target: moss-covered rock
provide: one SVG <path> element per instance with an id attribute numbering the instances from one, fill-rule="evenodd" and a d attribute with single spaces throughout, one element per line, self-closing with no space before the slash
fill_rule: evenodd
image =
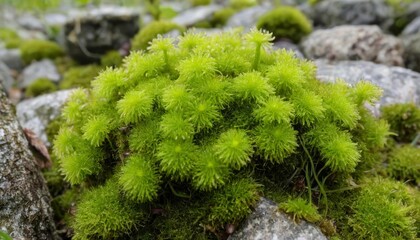
<path id="1" fill-rule="evenodd" d="M 7 28 L 0 28 L 0 42 L 2 42 L 4 43 L 6 48 L 19 48 L 20 45 L 22 41 L 17 33 L 11 29 Z"/>
<path id="2" fill-rule="evenodd" d="M 149 45 L 149 42 L 153 40 L 155 38 L 160 34 L 164 34 L 169 32 L 173 30 L 178 30 L 183 33 L 186 29 L 174 23 L 166 21 L 156 21 L 151 23 L 146 26 L 138 33 L 136 35 L 132 40 L 132 50 L 146 50 Z"/>
<path id="3" fill-rule="evenodd" d="M 53 42 L 45 40 L 28 40 L 23 42 L 20 46 L 21 56 L 23 61 L 28 64 L 29 63 L 36 60 L 40 60 L 45 58 L 54 59 L 56 58 L 64 55 L 64 52 L 62 48 L 57 44 Z"/>
<path id="4" fill-rule="evenodd" d="M 228 5 L 229 6 L 233 8 L 238 10 L 254 6 L 258 4 L 258 1 L 256 0 L 229 0 Z"/>
<path id="5" fill-rule="evenodd" d="M 98 75 L 102 68 L 100 66 L 94 65 L 87 65 L 85 66 L 81 66 L 73 67 L 66 72 L 64 74 L 63 78 L 60 83 L 59 85 L 60 89 L 69 89 L 73 88 L 82 87 L 86 88 L 90 86 L 91 81 Z"/>
<path id="6" fill-rule="evenodd" d="M 286 38 L 291 40 L 296 43 L 300 41 L 303 37 L 309 34 L 312 30 L 312 25 L 308 18 L 298 9 L 293 7 L 286 6 L 282 6 L 268 12 L 262 16 L 260 18 L 257 23 L 257 27 L 260 29 L 264 29 L 274 33 L 273 34 L 277 39 Z"/>
<path id="7" fill-rule="evenodd" d="M 41 78 L 36 80 L 27 87 L 25 91 L 25 96 L 28 97 L 35 97 L 44 94 L 53 92 L 57 90 L 58 89 L 55 83 L 54 83 L 49 79 L 45 78 Z"/>

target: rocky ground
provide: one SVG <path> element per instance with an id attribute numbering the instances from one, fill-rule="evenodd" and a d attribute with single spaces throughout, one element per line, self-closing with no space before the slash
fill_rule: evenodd
<path id="1" fill-rule="evenodd" d="M 295 52 L 296 57 L 315 60 L 317 68 L 317 78 L 323 81 L 335 81 L 340 78 L 350 84 L 354 84 L 362 80 L 367 80 L 379 86 L 384 90 L 382 98 L 372 110 L 378 116 L 380 106 L 396 103 L 414 103 L 420 107 L 420 2 L 415 1 L 401 11 L 387 4 L 385 0 L 331 0 L 312 5 L 305 1 L 290 0 L 282 2 L 300 9 L 313 23 L 314 31 L 297 43 L 284 39 L 274 40 L 274 48 L 285 48 Z M 46 58 L 28 62 L 23 59 L 19 48 L 9 48 L 0 40 L 0 83 L 4 86 L 9 98 L 16 106 L 16 115 L 21 126 L 32 130 L 45 146 L 51 147 L 51 139 L 47 138 L 46 127 L 60 115 L 60 110 L 72 90 L 59 87 L 59 91 L 34 97 L 28 96 L 24 91 L 39 78 L 47 79 L 56 86 L 60 86 L 71 67 L 92 64 L 97 66 L 97 72 L 107 66 L 99 64 L 101 57 L 113 49 L 123 56 L 128 55 L 130 48 L 130 41 L 153 17 L 140 6 L 127 8 L 118 6 L 92 6 L 77 9 L 70 6 L 58 10 L 45 13 L 23 12 L 7 6 L 0 6 L 0 27 L 14 29 L 21 40 L 34 39 L 49 39 L 59 44 L 65 51 L 65 57 L 50 59 Z M 262 199 L 254 212 L 241 228 L 232 235 L 230 239 L 326 239 L 319 229 L 310 224 L 303 222 L 298 226 L 287 217 L 277 212 L 269 200 Z M 274 7 L 275 2 L 265 1 L 258 5 L 245 8 L 232 15 L 224 26 L 216 28 L 198 28 L 198 23 L 211 19 L 215 12 L 225 7 L 226 1 L 213 1 L 211 5 L 193 7 L 186 1 L 162 1 L 162 5 L 173 10 L 175 14 L 169 20 L 185 28 L 195 27 L 195 31 L 211 34 L 239 27 L 246 31 L 255 26 L 260 16 Z M 181 35 L 178 30 L 166 34 L 172 36 Z M 398 26 L 402 18 L 405 22 L 404 26 Z"/>

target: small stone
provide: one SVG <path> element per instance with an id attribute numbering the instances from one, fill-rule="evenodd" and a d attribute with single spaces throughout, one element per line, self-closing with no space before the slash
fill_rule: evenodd
<path id="1" fill-rule="evenodd" d="M 4 87 L 6 90 L 7 92 L 12 86 L 14 81 L 12 75 L 11 71 L 10 70 L 4 63 L 0 61 L 0 82 Z"/>
<path id="2" fill-rule="evenodd" d="M 40 78 L 45 78 L 49 79 L 54 82 L 58 82 L 61 78 L 56 67 L 52 61 L 48 59 L 47 59 L 42 60 L 37 62 L 34 62 L 24 69 L 19 84 L 20 87 L 24 88 L 28 87 L 31 83 Z"/>
<path id="3" fill-rule="evenodd" d="M 180 13 L 180 14 L 171 20 L 173 22 L 179 25 L 183 26 L 188 27 L 192 26 L 201 21 L 209 19 L 214 13 L 222 8 L 221 6 L 217 5 L 208 5 L 206 6 L 200 6 L 192 8 Z"/>
<path id="4" fill-rule="evenodd" d="M 265 5 L 255 6 L 256 7 L 247 8 L 233 15 L 229 20 L 226 25 L 226 27 L 231 28 L 239 27 L 243 27 L 244 31 L 250 31 L 248 30 L 254 27 L 255 27 L 258 20 L 261 16 L 273 8 L 270 5 L 266 4 Z"/>

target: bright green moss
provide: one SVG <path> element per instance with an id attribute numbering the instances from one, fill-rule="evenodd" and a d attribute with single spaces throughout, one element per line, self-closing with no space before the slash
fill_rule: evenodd
<path id="1" fill-rule="evenodd" d="M 179 14 L 172 8 L 167 6 L 160 6 L 160 19 L 164 20 L 168 20 L 173 18 Z"/>
<path id="2" fill-rule="evenodd" d="M 415 147 L 413 146 L 407 145 L 405 146 L 399 147 L 393 150 L 390 155 L 388 159 L 388 164 L 386 169 L 390 176 L 396 179 L 404 182 L 409 181 L 414 184 L 415 184 L 420 182 L 420 148 Z"/>
<path id="3" fill-rule="evenodd" d="M 403 183 L 385 179 L 378 178 L 371 180 L 367 180 L 364 186 L 352 206 L 354 213 L 349 218 L 349 223 L 353 230 L 349 237 L 363 239 L 414 239 L 416 235 L 415 220 L 410 216 L 414 206 L 414 197 Z"/>
<path id="4" fill-rule="evenodd" d="M 44 40 L 27 40 L 29 41 L 24 41 L 20 46 L 21 56 L 23 61 L 27 64 L 31 63 L 33 61 L 40 60 L 46 58 L 50 59 L 54 59 L 63 55 L 64 55 L 64 52 L 62 48 L 57 44 L 53 42 Z"/>
<path id="5" fill-rule="evenodd" d="M 293 191 L 320 197 L 311 201 L 327 214 L 329 191 L 338 188 L 350 188 L 351 176 L 357 180 L 360 176 L 355 173 L 367 153 L 377 153 L 388 135 L 387 126 L 373 117 L 364 105 L 373 103 L 380 92 L 375 86 L 368 83 L 351 87 L 341 82 L 327 84 L 316 81 L 316 69 L 312 63 L 294 58 L 293 54 L 284 50 L 275 51 L 270 48 L 273 38 L 270 33 L 253 29 L 246 36 L 236 31 L 208 36 L 201 33 L 186 32 L 175 45 L 174 39 L 154 38 L 147 51 L 131 52 L 120 68 L 107 68 L 96 77 L 90 89 L 76 89 L 63 110 L 64 123 L 54 142 L 54 153 L 59 157 L 63 174 L 69 183 L 98 186 L 92 192 L 113 187 L 115 191 L 121 191 L 119 201 L 127 205 L 148 204 L 153 209 L 169 209 L 168 215 L 144 222 L 145 232 L 167 239 L 181 239 L 199 227 L 203 226 L 220 235 L 225 224 L 238 224 L 252 211 L 265 187 L 270 189 L 281 186 L 285 196 L 294 196 Z M 195 214 L 189 219 L 191 230 L 175 233 L 163 223 L 178 223 L 180 229 L 188 225 L 175 217 L 184 215 L 173 210 L 180 201 L 185 202 L 183 212 Z M 85 227 L 91 224 L 87 219 L 77 217 L 91 210 L 79 207 L 76 220 Z M 296 206 L 290 202 L 290 209 L 304 208 L 307 213 L 312 206 L 300 201 Z M 303 177 L 303 186 L 290 187 L 290 179 L 294 182 L 296 177 Z M 127 234 L 127 228 L 118 228 L 112 237 Z M 87 236 L 85 228 L 76 228 L 76 236 Z M 116 184 L 102 186 L 107 179 L 116 179 Z M 362 131 L 375 131 L 380 131 L 361 135 Z"/>
<path id="6" fill-rule="evenodd" d="M 420 110 L 415 104 L 411 103 L 405 104 L 396 104 L 385 106 L 381 108 L 381 117 L 387 121 L 390 125 L 390 130 L 397 135 L 393 137 L 398 141 L 405 142 L 409 142 L 413 141 L 420 128 Z"/>
<path id="7" fill-rule="evenodd" d="M 7 28 L 0 28 L 0 41 L 4 43 L 6 48 L 19 48 L 20 45 L 22 41 L 17 33 L 11 29 Z"/>
<path id="8" fill-rule="evenodd" d="M 69 70 L 65 72 L 63 78 L 60 83 L 59 87 L 61 88 L 59 89 L 69 89 L 73 88 L 82 87 L 86 88 L 90 86 L 91 81 L 98 75 L 102 68 L 96 65 L 88 65 L 86 66 L 79 66 L 70 68 Z"/>
<path id="9" fill-rule="evenodd" d="M 57 86 L 49 79 L 43 78 L 41 78 L 36 80 L 27 87 L 25 91 L 25 96 L 28 97 L 35 97 L 44 94 L 53 92 L 57 90 Z"/>
<path id="10" fill-rule="evenodd" d="M 208 5 L 210 4 L 212 0 L 188 0 L 190 1 L 192 6 L 194 7 L 197 6 L 201 6 Z"/>
<path id="11" fill-rule="evenodd" d="M 298 221 L 302 219 L 304 219 L 310 222 L 315 222 L 320 220 L 321 216 L 318 214 L 317 209 L 312 203 L 308 203 L 305 199 L 300 198 L 296 198 L 294 199 L 290 199 L 286 202 L 280 204 L 279 208 L 287 213 L 292 215 L 294 221 Z"/>
<path id="12" fill-rule="evenodd" d="M 228 5 L 233 8 L 236 9 L 240 10 L 241 9 L 250 7 L 254 6 L 258 4 L 258 1 L 256 0 L 229 0 Z"/>
<path id="13" fill-rule="evenodd" d="M 101 57 L 101 65 L 105 67 L 117 67 L 121 65 L 122 63 L 122 58 L 121 54 L 117 51 L 110 51 L 105 54 L 105 55 Z"/>
<path id="14" fill-rule="evenodd" d="M 165 21 L 156 21 L 149 24 L 142 29 L 141 29 L 139 33 L 136 34 L 132 40 L 132 50 L 146 50 L 149 45 L 150 40 L 151 41 L 160 34 L 164 34 L 169 32 L 173 30 L 179 30 L 180 32 L 184 32 L 185 30 L 184 28 L 174 23 L 169 22 Z"/>
<path id="15" fill-rule="evenodd" d="M 275 9 L 261 16 L 257 23 L 257 27 L 260 29 L 264 29 L 272 32 L 276 39 L 286 38 L 291 40 L 296 43 L 300 41 L 302 37 L 306 36 L 308 34 L 312 31 L 312 26 L 310 22 L 304 14 L 295 8 L 286 6 L 282 6 Z"/>

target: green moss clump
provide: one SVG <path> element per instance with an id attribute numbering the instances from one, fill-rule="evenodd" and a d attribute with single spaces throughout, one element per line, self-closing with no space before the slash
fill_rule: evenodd
<path id="1" fill-rule="evenodd" d="M 69 70 L 65 72 L 63 78 L 60 83 L 59 85 L 60 89 L 69 89 L 73 88 L 82 87 L 86 88 L 90 86 L 91 81 L 97 76 L 102 69 L 100 66 L 94 65 L 87 65 L 85 66 L 78 66 L 70 68 Z"/>
<path id="2" fill-rule="evenodd" d="M 312 32 L 312 24 L 304 14 L 299 10 L 293 7 L 283 6 L 268 12 L 259 18 L 256 26 L 260 29 L 264 29 L 274 33 L 273 34 L 277 39 L 286 38 L 291 40 L 296 43 L 297 43 L 305 36 Z"/>
<path id="3" fill-rule="evenodd" d="M 53 42 L 45 40 L 27 40 L 29 41 L 24 41 L 20 46 L 21 56 L 23 61 L 28 64 L 32 62 L 33 61 L 40 60 L 45 58 L 54 59 L 56 58 L 64 55 L 64 52 L 62 48 L 57 44 Z"/>
<path id="4" fill-rule="evenodd" d="M 190 1 L 192 6 L 194 7 L 199 6 L 209 5 L 212 1 L 213 0 L 188 0 Z"/>
<path id="5" fill-rule="evenodd" d="M 102 66 L 107 67 L 107 66 L 112 67 L 117 67 L 121 65 L 122 63 L 122 58 L 121 54 L 117 51 L 109 51 L 103 56 L 102 56 L 100 61 Z"/>
<path id="6" fill-rule="evenodd" d="M 132 50 L 146 50 L 149 45 L 149 41 L 150 42 L 160 34 L 164 34 L 169 32 L 173 30 L 179 30 L 180 32 L 184 32 L 185 30 L 184 28 L 174 23 L 166 21 L 156 21 L 149 24 L 142 29 L 135 36 L 132 40 Z"/>
<path id="7" fill-rule="evenodd" d="M 295 221 L 299 221 L 300 219 L 304 219 L 310 222 L 314 222 L 318 221 L 322 218 L 321 217 L 318 212 L 316 207 L 311 203 L 308 203 L 305 199 L 299 198 L 293 198 L 295 199 L 290 199 L 286 202 L 280 204 L 279 208 L 287 213 L 291 214 L 293 216 L 293 220 Z"/>
<path id="8" fill-rule="evenodd" d="M 74 91 L 63 111 L 64 122 L 54 142 L 54 154 L 58 155 L 64 178 L 72 184 L 91 187 L 92 194 L 82 200 L 75 218 L 78 224 L 75 228 L 76 236 L 120 237 L 130 232 L 134 238 L 139 234 L 128 227 L 104 229 L 108 222 L 120 217 L 132 218 L 135 223 L 141 222 L 149 234 L 174 239 L 171 232 L 162 223 L 179 223 L 179 227 L 188 226 L 182 214 L 173 209 L 182 202 L 186 213 L 194 213 L 192 219 L 188 219 L 192 233 L 201 226 L 217 235 L 222 234 L 226 225 L 240 223 L 252 210 L 263 192 L 278 186 L 288 195 L 296 197 L 295 191 L 299 191 L 299 197 L 308 196 L 308 204 L 299 201 L 297 206 L 305 209 L 303 217 L 314 218 L 307 205 L 314 204 L 328 216 L 329 192 L 341 188 L 351 188 L 350 182 L 360 180 L 357 170 L 367 152 L 378 152 L 389 134 L 383 122 L 372 117 L 364 106 L 378 100 L 381 90 L 366 81 L 350 86 L 344 82 L 322 83 L 316 79 L 316 69 L 313 63 L 295 58 L 292 52 L 270 49 L 273 34 L 255 29 L 244 35 L 235 31 L 207 36 L 202 33 L 186 32 L 175 45 L 173 39 L 160 37 L 153 39 L 147 51 L 131 52 L 120 68 L 107 68 L 96 77 L 89 89 Z M 147 206 L 150 213 L 160 209 L 161 215 L 144 219 L 124 213 L 122 206 Z M 100 200 L 105 188 L 112 195 L 107 197 L 122 214 L 109 210 L 110 205 Z M 101 217 L 101 227 L 86 227 L 95 225 L 89 217 L 93 212 Z M 290 180 L 295 181 L 296 175 L 303 179 L 299 185 L 289 186 Z M 362 136 L 361 131 L 376 131 Z M 290 203 L 289 209 L 300 209 Z"/>
<path id="9" fill-rule="evenodd" d="M 238 10 L 254 6 L 258 4 L 258 1 L 256 0 L 229 0 L 228 5 L 229 6 L 233 8 Z"/>
<path id="10" fill-rule="evenodd" d="M 57 86 L 49 79 L 45 78 L 41 78 L 36 80 L 27 87 L 25 91 L 25 96 L 28 97 L 35 97 L 44 94 L 53 92 L 57 90 Z"/>
<path id="11" fill-rule="evenodd" d="M 160 6 L 160 19 L 164 20 L 168 20 L 173 18 L 178 15 L 178 12 L 176 11 L 172 8 L 168 6 Z"/>
<path id="12" fill-rule="evenodd" d="M 388 165 L 386 169 L 388 174 L 394 178 L 401 181 L 409 181 L 415 184 L 420 182 L 420 149 L 413 146 L 407 145 L 405 146 L 399 147 L 393 150 L 390 154 L 388 161 Z"/>
<path id="13" fill-rule="evenodd" d="M 22 41 L 17 33 L 11 29 L 7 28 L 0 28 L 0 41 L 4 42 L 6 48 L 19 48 L 21 41 Z"/>
<path id="14" fill-rule="evenodd" d="M 420 129 L 420 109 L 415 104 L 411 103 L 405 104 L 394 104 L 385 106 L 381 108 L 381 117 L 387 121 L 390 125 L 390 130 L 397 135 L 392 137 L 399 142 L 409 142 L 413 141 L 417 134 Z"/>
<path id="15" fill-rule="evenodd" d="M 371 180 L 367 180 L 364 186 L 352 206 L 354 214 L 349 217 L 349 224 L 353 230 L 349 239 L 415 239 L 416 235 L 415 220 L 411 215 L 414 208 L 414 197 L 409 191 L 407 187 L 402 183 L 387 179 L 378 178 Z"/>
<path id="16" fill-rule="evenodd" d="M 201 28 L 217 28 L 225 26 L 231 16 L 237 12 L 237 10 L 233 8 L 229 7 L 218 10 L 214 13 L 212 17 L 208 20 L 204 20 L 200 22 L 196 23 L 194 27 Z"/>

